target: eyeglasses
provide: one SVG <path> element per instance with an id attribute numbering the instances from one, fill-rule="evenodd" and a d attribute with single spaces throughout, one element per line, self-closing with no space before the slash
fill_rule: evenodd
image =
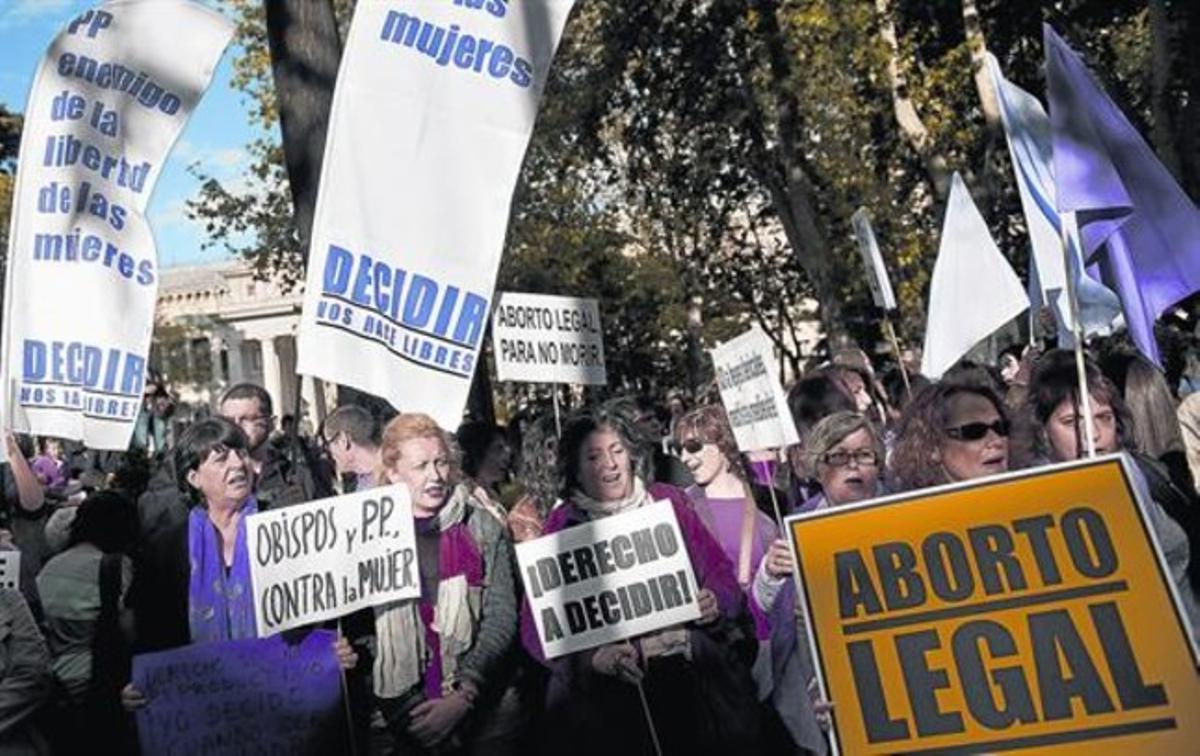
<path id="1" fill-rule="evenodd" d="M 1008 437 L 1010 430 L 1010 425 L 1006 420 L 1000 419 L 992 423 L 977 422 L 964 424 L 960 426 L 948 428 L 944 431 L 949 438 L 961 441 L 977 441 L 985 438 L 989 430 L 1002 438 Z"/>
<path id="2" fill-rule="evenodd" d="M 704 442 L 696 438 L 690 438 L 682 442 L 673 441 L 670 446 L 672 453 L 678 456 L 684 452 L 695 454 L 699 453 L 704 447 Z"/>
<path id="3" fill-rule="evenodd" d="M 851 451 L 834 451 L 824 454 L 820 459 L 827 465 L 833 467 L 847 467 L 853 462 L 856 467 L 877 466 L 879 461 L 878 456 L 875 451 L 866 449 Z"/>

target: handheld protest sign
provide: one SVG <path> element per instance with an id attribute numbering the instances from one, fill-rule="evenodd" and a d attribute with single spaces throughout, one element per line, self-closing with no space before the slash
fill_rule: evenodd
<path id="1" fill-rule="evenodd" d="M 658 501 L 636 509 L 577 526 L 515 545 L 519 568 L 546 659 L 550 659 L 699 619 L 698 589 L 690 560 L 671 502 Z"/>
<path id="2" fill-rule="evenodd" d="M 796 560 L 798 586 L 823 695 L 837 704 L 833 714 L 835 750 L 857 754 L 1035 750 L 1068 753 L 1186 753 L 1200 741 L 1198 653 L 1151 523 L 1157 515 L 1138 501 L 1129 458 L 1113 456 L 896 496 L 792 517 L 786 522 Z"/>
<path id="3" fill-rule="evenodd" d="M 506 292 L 500 295 L 492 317 L 493 350 L 498 380 L 533 383 L 553 383 L 605 385 L 607 381 L 599 308 L 596 300 L 543 295 Z"/>
<path id="4" fill-rule="evenodd" d="M 150 702 L 137 711 L 137 729 L 142 754 L 320 754 L 343 753 L 350 736 L 342 707 L 341 671 L 334 649 L 334 633 L 317 629 L 296 644 L 279 637 L 195 644 L 167 651 L 134 656 L 131 682 Z"/>
<path id="5" fill-rule="evenodd" d="M 771 368 L 774 363 L 774 352 L 769 338 L 756 326 L 711 351 L 721 398 L 740 452 L 749 452 L 780 448 L 799 443 L 798 435 L 782 389 Z"/>
<path id="6" fill-rule="evenodd" d="M 247 517 L 247 546 L 249 550 L 257 632 L 260 637 L 345 615 L 363 608 L 420 596 L 420 584 L 411 501 L 407 485 L 392 485 L 255 514 Z"/>

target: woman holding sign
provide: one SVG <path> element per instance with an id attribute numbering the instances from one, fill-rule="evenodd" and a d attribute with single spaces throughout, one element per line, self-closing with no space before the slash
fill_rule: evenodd
<path id="1" fill-rule="evenodd" d="M 1200 565 L 1192 564 L 1192 554 L 1200 537 L 1197 531 L 1197 516 L 1190 506 L 1190 498 L 1176 489 L 1167 471 L 1155 460 L 1137 452 L 1132 419 L 1116 388 L 1089 360 L 1085 367 L 1092 418 L 1094 448 L 1098 455 L 1120 452 L 1130 453 L 1136 463 L 1132 482 L 1145 506 L 1182 603 L 1195 632 L 1200 633 L 1200 611 L 1195 590 L 1200 583 Z M 1079 399 L 1077 369 L 1073 353 L 1065 350 L 1053 350 L 1042 356 L 1035 366 L 1029 386 L 1029 400 L 1037 427 L 1036 450 L 1046 461 L 1057 462 L 1075 460 L 1084 457 L 1083 437 L 1085 425 Z M 1183 503 L 1167 509 L 1162 505 L 1173 498 Z"/>
<path id="2" fill-rule="evenodd" d="M 380 452 L 382 471 L 376 478 L 407 486 L 411 493 L 421 590 L 420 598 L 376 607 L 377 654 L 374 669 L 375 696 L 401 754 L 512 753 L 521 717 L 516 694 L 509 684 L 517 623 L 511 547 L 503 525 L 482 506 L 462 479 L 458 456 L 448 433 L 427 415 L 410 413 L 397 416 L 385 427 Z"/>
<path id="3" fill-rule="evenodd" d="M 788 541 L 781 539 L 775 541 L 755 576 L 753 594 L 756 604 L 768 613 L 771 631 L 772 701 L 796 745 L 814 753 L 826 753 L 826 744 L 821 730 L 828 727 L 829 704 L 815 700 L 815 672 L 803 617 L 797 616 L 797 595 L 793 575 L 793 559 Z M 806 436 L 801 453 L 806 469 L 813 471 L 821 490 L 803 505 L 802 511 L 818 510 L 854 503 L 875 497 L 882 492 L 882 474 L 885 455 L 883 439 L 870 419 L 856 412 L 838 411 L 820 420 Z"/>
<path id="4" fill-rule="evenodd" d="M 624 405 L 611 403 L 575 416 L 567 424 L 558 450 L 566 503 L 551 512 L 544 528 L 547 535 L 581 524 L 631 511 L 658 500 L 670 500 L 700 589 L 697 595 L 701 616 L 696 622 L 550 660 L 545 725 L 538 738 L 547 753 L 606 754 L 651 752 L 655 734 L 665 753 L 714 754 L 761 752 L 763 721 L 748 668 L 755 652 L 744 601 L 728 558 L 694 512 L 686 494 L 673 487 L 642 482 L 649 456 Z M 525 646 L 536 658 L 543 659 L 542 645 L 528 603 L 522 614 L 522 635 Z"/>
<path id="5" fill-rule="evenodd" d="M 187 519 L 161 531 L 143 545 L 135 563 L 130 602 L 135 614 L 138 650 L 145 651 L 163 650 L 198 643 L 256 638 L 256 626 L 245 517 L 258 511 L 246 437 L 238 426 L 221 416 L 198 421 L 186 429 L 173 453 L 179 488 L 190 495 L 192 506 Z M 342 668 L 352 668 L 358 659 L 346 640 L 338 638 L 335 648 Z M 146 705 L 147 699 L 133 685 L 127 685 L 121 695 L 127 710 Z"/>

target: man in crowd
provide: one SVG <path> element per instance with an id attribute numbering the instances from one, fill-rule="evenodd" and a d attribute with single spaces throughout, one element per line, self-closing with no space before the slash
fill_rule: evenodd
<path id="1" fill-rule="evenodd" d="M 346 405 L 337 408 L 326 420 L 321 431 L 321 441 L 334 465 L 337 476 L 343 479 L 350 478 L 346 491 L 367 489 L 374 485 L 376 471 L 380 463 L 379 451 L 382 428 L 380 420 L 363 407 L 356 405 Z"/>

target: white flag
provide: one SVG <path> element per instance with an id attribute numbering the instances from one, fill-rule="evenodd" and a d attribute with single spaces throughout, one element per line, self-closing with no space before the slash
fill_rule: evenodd
<path id="1" fill-rule="evenodd" d="M 1117 295 L 1084 273 L 1073 213 L 1062 217 L 1056 210 L 1050 120 L 1036 97 L 1005 79 L 994 56 L 987 53 L 988 68 L 995 86 L 1016 181 L 1032 244 L 1030 297 L 1035 305 L 1042 303 L 1052 308 L 1058 325 L 1060 346 L 1071 346 L 1073 321 L 1067 297 L 1065 268 L 1060 223 L 1066 222 L 1082 325 L 1085 334 L 1107 333 L 1114 318 L 1122 312 Z"/>
<path id="2" fill-rule="evenodd" d="M 922 366 L 922 373 L 933 380 L 939 378 L 974 346 L 1029 307 L 1029 299 L 1019 279 L 997 246 L 960 176 L 956 172 L 953 176 L 938 255 L 931 282 Z"/>
<path id="3" fill-rule="evenodd" d="M 23 432 L 81 440 L 93 449 L 126 449 L 142 404 L 159 276 L 157 252 L 145 210 L 168 153 L 207 86 L 233 31 L 233 25 L 218 13 L 190 0 L 113 0 L 81 14 L 57 36 L 41 62 L 30 94 L 22 137 L 11 228 L 0 377 L 3 393 L 3 427 Z"/>
<path id="4" fill-rule="evenodd" d="M 375 394 L 403 410 L 427 412 L 446 428 L 459 425 L 485 330 L 508 222 L 511 199 L 553 56 L 574 0 L 522 0 L 518 2 L 454 3 L 443 0 L 375 0 L 357 4 L 335 91 L 313 231 L 304 306 L 298 340 L 298 371 Z"/>

